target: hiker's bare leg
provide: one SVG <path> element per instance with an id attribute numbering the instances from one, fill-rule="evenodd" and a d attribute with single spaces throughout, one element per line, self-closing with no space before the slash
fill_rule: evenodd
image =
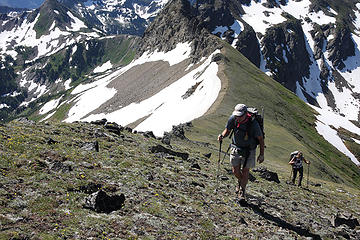
<path id="1" fill-rule="evenodd" d="M 249 174 L 249 168 L 243 168 L 242 170 L 241 177 L 242 175 L 241 180 L 241 185 L 242 189 L 245 189 L 248 182 Z"/>
<path id="2" fill-rule="evenodd" d="M 233 166 L 232 169 L 233 174 L 234 174 L 238 181 L 238 186 L 236 188 L 236 193 L 238 193 L 240 189 L 241 180 L 242 176 L 240 169 L 240 165 L 236 166 Z"/>
<path id="3" fill-rule="evenodd" d="M 234 166 L 232 167 L 232 171 L 236 178 L 240 181 L 241 181 L 242 175 L 240 169 L 240 165 L 236 166 Z"/>

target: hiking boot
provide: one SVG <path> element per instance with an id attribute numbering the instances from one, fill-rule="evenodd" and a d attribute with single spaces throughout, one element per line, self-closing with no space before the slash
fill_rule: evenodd
<path id="1" fill-rule="evenodd" d="M 240 188 L 239 195 L 239 200 L 242 201 L 246 201 L 246 197 L 245 190 L 246 189 Z"/>

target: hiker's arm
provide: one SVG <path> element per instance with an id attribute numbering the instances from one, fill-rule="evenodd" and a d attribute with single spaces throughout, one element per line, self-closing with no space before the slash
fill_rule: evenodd
<path id="1" fill-rule="evenodd" d="M 223 139 L 229 135 L 230 131 L 231 130 L 229 130 L 226 128 L 225 128 L 222 133 L 218 136 L 218 141 L 222 141 Z"/>
<path id="2" fill-rule="evenodd" d="M 304 161 L 308 164 L 310 164 L 310 161 L 305 159 L 304 157 Z"/>
<path id="3" fill-rule="evenodd" d="M 259 163 L 262 163 L 264 160 L 264 149 L 265 147 L 264 140 L 263 136 L 259 136 L 257 137 L 259 142 L 260 148 L 260 153 L 257 160 L 258 160 Z"/>
<path id="4" fill-rule="evenodd" d="M 292 157 L 292 158 L 289 162 L 290 166 L 291 165 L 295 163 L 295 160 L 296 156 Z"/>

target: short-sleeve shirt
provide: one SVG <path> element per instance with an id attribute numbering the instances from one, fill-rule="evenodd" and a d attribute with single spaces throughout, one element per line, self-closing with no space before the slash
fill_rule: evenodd
<path id="1" fill-rule="evenodd" d="M 234 144 L 239 147 L 250 147 L 250 149 L 255 149 L 257 145 L 256 138 L 260 136 L 263 136 L 262 133 L 259 123 L 255 120 L 251 121 L 250 119 L 246 122 L 242 124 L 239 125 L 236 121 L 236 120 L 235 116 L 231 116 L 228 120 L 226 127 L 229 131 L 233 129 L 234 129 L 234 132 L 232 140 L 233 144 Z M 246 132 L 249 131 L 248 133 Z M 247 137 L 245 136 L 248 135 Z"/>

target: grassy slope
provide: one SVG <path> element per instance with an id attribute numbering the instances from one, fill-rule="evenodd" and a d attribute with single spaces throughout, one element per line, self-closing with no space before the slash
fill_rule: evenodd
<path id="1" fill-rule="evenodd" d="M 286 184 L 283 176 L 279 175 L 281 183 L 268 182 L 255 173 L 256 181 L 249 183 L 248 192 L 250 205 L 246 208 L 238 205 L 234 192 L 234 180 L 226 163 L 220 169 L 221 179 L 217 179 L 217 153 L 201 145 L 178 139 L 172 137 L 171 146 L 164 146 L 175 151 L 189 154 L 189 159 L 158 153 L 151 153 L 149 147 L 161 144 L 159 140 L 123 131 L 118 135 L 110 132 L 102 126 L 83 123 L 66 124 L 62 123 L 31 123 L 14 121 L 0 127 L 0 220 L 1 224 L 0 239 L 250 239 L 307 239 L 312 236 L 319 236 L 323 239 L 331 239 L 335 236 L 348 234 L 355 239 L 358 229 L 351 229 L 345 226 L 333 227 L 329 221 L 337 212 L 351 214 L 359 220 L 359 191 L 336 184 L 324 184 L 318 188 L 302 189 Z M 91 188 L 93 183 L 110 195 L 124 194 L 126 198 L 124 207 L 109 214 L 99 213 L 83 208 L 84 200 L 98 188 Z M 99 152 L 84 149 L 85 144 L 99 142 Z M 212 156 L 209 160 L 202 154 L 210 152 Z M 48 139 L 57 141 L 52 145 Z"/>
<path id="2" fill-rule="evenodd" d="M 189 137 L 200 141 L 209 142 L 216 148 L 219 146 L 216 140 L 217 135 L 223 130 L 229 115 L 237 103 L 244 103 L 250 106 L 254 106 L 260 109 L 264 106 L 265 112 L 265 121 L 266 143 L 265 164 L 278 172 L 289 173 L 289 168 L 288 163 L 289 153 L 297 149 L 301 149 L 304 153 L 306 158 L 312 162 L 311 169 L 311 176 L 315 176 L 320 179 L 353 185 L 360 186 L 360 170 L 348 159 L 335 148 L 318 135 L 314 127 L 316 119 L 314 110 L 299 99 L 291 92 L 267 76 L 254 66 L 245 58 L 231 47 L 227 45 L 224 47 L 226 59 L 221 66 L 225 71 L 222 79 L 224 85 L 221 94 L 223 96 L 209 114 L 194 121 L 194 130 L 188 133 Z"/>

